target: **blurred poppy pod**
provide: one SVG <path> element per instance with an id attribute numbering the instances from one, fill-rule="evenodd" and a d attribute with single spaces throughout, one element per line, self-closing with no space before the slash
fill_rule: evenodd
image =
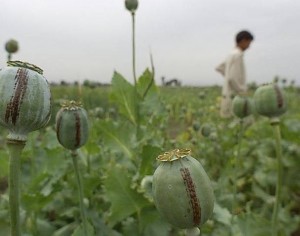
<path id="1" fill-rule="evenodd" d="M 10 40 L 6 42 L 5 47 L 6 51 L 9 53 L 13 53 L 17 52 L 19 48 L 18 43 L 16 40 L 12 39 L 10 39 Z"/>
<path id="2" fill-rule="evenodd" d="M 71 150 L 75 150 L 81 147 L 87 142 L 89 133 L 88 118 L 86 110 L 80 106 L 80 104 L 73 101 L 69 101 L 71 102 L 66 102 L 58 112 L 56 116 L 56 128 L 57 138 L 60 144 L 67 149 Z"/>
<path id="3" fill-rule="evenodd" d="M 125 5 L 126 9 L 132 12 L 135 12 L 138 6 L 138 0 L 125 0 Z"/>
<path id="4" fill-rule="evenodd" d="M 202 91 L 198 93 L 198 97 L 201 99 L 205 99 L 206 95 L 205 91 Z"/>
<path id="5" fill-rule="evenodd" d="M 8 129 L 9 131 L 8 139 L 15 140 L 26 141 L 28 133 L 32 131 L 37 130 L 45 126 L 49 121 L 51 113 L 51 98 L 50 89 L 47 81 L 43 75 L 43 71 L 38 67 L 29 63 L 18 61 L 9 61 L 7 67 L 0 70 L 0 124 Z"/>
<path id="6" fill-rule="evenodd" d="M 210 180 L 202 166 L 197 160 L 190 155 L 190 149 L 175 149 L 175 150 L 159 155 L 157 159 L 161 162 L 153 176 L 153 195 L 155 206 L 161 214 L 168 222 L 176 227 L 190 229 L 190 228 L 199 227 L 207 221 L 212 215 L 214 204 L 214 195 Z"/>
<path id="7" fill-rule="evenodd" d="M 270 118 L 278 117 L 279 116 L 286 112 L 287 108 L 287 98 L 283 90 L 275 83 L 273 84 L 267 84 L 260 87 L 255 91 L 254 96 L 255 108 L 257 112 L 261 115 L 266 116 Z"/>
<path id="8" fill-rule="evenodd" d="M 248 96 L 238 95 L 236 96 L 235 96 L 232 102 L 233 108 L 233 112 L 235 116 L 242 119 L 252 114 L 253 112 L 253 103 L 251 99 Z"/>
<path id="9" fill-rule="evenodd" d="M 210 124 L 206 123 L 202 125 L 201 129 L 201 133 L 204 137 L 208 137 L 210 134 L 212 130 L 212 128 Z"/>

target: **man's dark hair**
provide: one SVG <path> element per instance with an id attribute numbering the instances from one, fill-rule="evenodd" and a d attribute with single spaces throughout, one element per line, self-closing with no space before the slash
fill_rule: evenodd
<path id="1" fill-rule="evenodd" d="M 245 31 L 240 31 L 236 36 L 236 43 L 238 43 L 243 40 L 245 39 L 248 40 L 253 40 L 254 38 L 254 37 L 250 32 L 243 30 Z"/>

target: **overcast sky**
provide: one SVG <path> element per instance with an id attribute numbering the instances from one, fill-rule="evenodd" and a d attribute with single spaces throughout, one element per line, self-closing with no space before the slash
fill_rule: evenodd
<path id="1" fill-rule="evenodd" d="M 275 75 L 296 81 L 300 85 L 300 32 L 299 28 L 300 16 L 300 0 L 254 0 L 248 1 L 230 0 L 140 0 L 136 16 L 136 36 L 137 74 L 141 74 L 146 67 L 150 67 L 150 49 L 153 53 L 157 84 L 161 84 L 161 76 L 165 76 L 167 80 L 176 77 L 185 85 L 202 85 L 223 84 L 223 78 L 213 70 L 224 59 L 234 46 L 234 37 L 237 32 L 245 28 L 255 35 L 255 40 L 245 55 L 245 60 L 248 82 L 255 81 L 259 84 L 272 81 Z M 124 0 L 1 0 L 0 17 L 0 67 L 5 67 L 7 56 L 4 47 L 5 42 L 12 38 L 19 42 L 20 51 L 13 55 L 13 60 L 23 60 L 37 65 L 43 69 L 45 77 L 51 82 L 64 80 L 69 82 L 77 80 L 81 81 L 87 79 L 104 83 L 110 83 L 114 69 L 132 81 L 131 46 L 131 16 L 124 6 Z"/>

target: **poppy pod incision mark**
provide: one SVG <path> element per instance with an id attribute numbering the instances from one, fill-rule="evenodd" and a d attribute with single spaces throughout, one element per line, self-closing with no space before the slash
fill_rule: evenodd
<path id="1" fill-rule="evenodd" d="M 81 137 L 80 124 L 80 118 L 78 113 L 74 113 L 75 119 L 76 135 L 75 134 L 76 138 L 76 142 L 75 146 L 79 146 L 80 144 Z"/>
<path id="2" fill-rule="evenodd" d="M 15 77 L 14 94 L 11 98 L 9 103 L 7 105 L 5 116 L 5 122 L 9 122 L 10 117 L 13 125 L 15 125 L 17 121 L 18 115 L 19 117 L 20 108 L 24 98 L 24 96 L 26 92 L 28 81 L 28 72 L 27 70 L 23 68 L 19 68 L 17 72 Z"/>
<path id="3" fill-rule="evenodd" d="M 283 105 L 284 101 L 283 96 L 278 86 L 279 85 L 274 85 L 274 87 L 277 97 L 277 102 L 278 108 L 281 108 Z"/>
<path id="4" fill-rule="evenodd" d="M 195 186 L 195 185 L 191 176 L 188 168 L 181 168 L 180 170 L 184 183 L 185 184 L 187 193 L 190 198 L 190 202 L 193 213 L 193 217 L 194 225 L 199 225 L 201 221 L 201 209 L 199 201 L 197 197 Z"/>

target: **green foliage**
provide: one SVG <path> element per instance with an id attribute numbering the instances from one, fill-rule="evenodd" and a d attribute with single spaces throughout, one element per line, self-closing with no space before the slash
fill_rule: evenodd
<path id="1" fill-rule="evenodd" d="M 135 139 L 135 127 L 131 124 L 125 121 L 122 125 L 122 123 L 114 123 L 113 121 L 107 120 L 109 121 L 100 121 L 98 127 L 100 136 L 104 143 L 105 147 L 109 149 L 113 152 L 119 151 L 123 153 L 128 157 L 131 159 L 134 157 L 133 148 L 136 142 Z"/>
<path id="2" fill-rule="evenodd" d="M 122 75 L 116 72 L 115 72 L 112 79 L 112 85 L 111 100 L 116 103 L 119 109 L 119 112 L 123 115 L 136 126 L 138 121 L 137 120 L 137 112 L 138 114 L 137 107 L 137 103 L 139 99 L 138 95 L 137 95 L 135 87 L 128 82 L 126 80 Z"/>
<path id="3" fill-rule="evenodd" d="M 109 221 L 112 226 L 119 222 L 123 220 L 127 217 L 135 213 L 139 215 L 142 208 L 146 207 L 149 203 L 142 194 L 138 193 L 135 189 L 132 188 L 131 183 L 132 180 L 128 177 L 129 175 L 128 171 L 117 164 L 112 164 L 108 169 L 108 171 L 105 177 L 104 184 L 106 194 L 108 198 L 111 203 L 111 212 L 109 216 Z"/>
<path id="4" fill-rule="evenodd" d="M 163 153 L 163 150 L 161 148 L 149 145 L 145 145 L 147 146 L 143 146 L 143 149 L 141 155 L 141 162 L 139 172 L 141 176 L 152 175 L 154 171 L 153 164 L 153 157 L 157 157 L 159 154 Z"/>
<path id="5" fill-rule="evenodd" d="M 82 224 L 78 226 L 77 227 L 72 235 L 73 236 L 83 236 L 85 235 L 84 232 Z M 87 231 L 89 236 L 94 236 L 95 234 L 93 227 L 91 224 L 88 224 Z"/>
<path id="6" fill-rule="evenodd" d="M 245 122 L 244 133 L 240 148 L 241 168 L 237 170 L 237 211 L 232 213 L 233 187 L 233 173 L 232 166 L 237 149 L 237 136 L 239 129 L 239 122 L 235 119 L 225 120 L 219 119 L 219 106 L 221 90 L 217 87 L 204 88 L 182 87 L 159 87 L 154 84 L 152 71 L 146 70 L 138 79 L 136 87 L 131 84 L 119 73 L 115 72 L 111 86 L 90 88 L 84 87 L 80 98 L 77 86 L 57 86 L 52 88 L 54 113 L 60 106 L 60 101 L 66 99 L 80 100 L 89 113 L 98 107 L 103 107 L 103 113 L 100 117 L 90 116 L 90 136 L 86 145 L 79 150 L 78 161 L 84 188 L 85 204 L 91 235 L 104 236 L 138 235 L 143 236 L 182 236 L 185 232 L 171 226 L 161 218 L 149 197 L 141 187 L 141 181 L 145 176 L 152 175 L 157 165 L 155 158 L 163 152 L 175 148 L 191 148 L 193 156 L 201 162 L 213 184 L 216 204 L 212 218 L 201 229 L 201 236 L 251 236 L 270 235 L 272 209 L 274 202 L 276 175 L 275 144 L 271 138 L 273 134 L 267 119 L 255 116 Z M 65 236 L 81 234 L 80 213 L 78 207 L 77 190 L 70 153 L 65 151 L 58 143 L 52 122 L 49 126 L 40 131 L 30 134 L 22 157 L 22 178 L 21 215 L 24 235 Z M 300 146 L 299 133 L 300 129 L 299 92 L 295 89 L 288 91 L 290 104 L 288 112 L 282 116 L 281 124 L 284 173 L 283 188 L 283 202 L 279 212 L 279 221 L 280 235 L 289 236 L 299 228 L 300 218 L 299 214 L 300 166 Z M 8 156 L 5 144 L 5 132 L 0 129 L 0 235 L 9 235 L 8 198 L 7 186 Z M 204 137 L 201 133 L 201 129 L 204 124 L 210 124 L 212 136 Z M 205 98 L 199 100 L 199 93 L 205 92 Z M 195 123 L 200 124 L 200 129 L 194 127 Z"/>

